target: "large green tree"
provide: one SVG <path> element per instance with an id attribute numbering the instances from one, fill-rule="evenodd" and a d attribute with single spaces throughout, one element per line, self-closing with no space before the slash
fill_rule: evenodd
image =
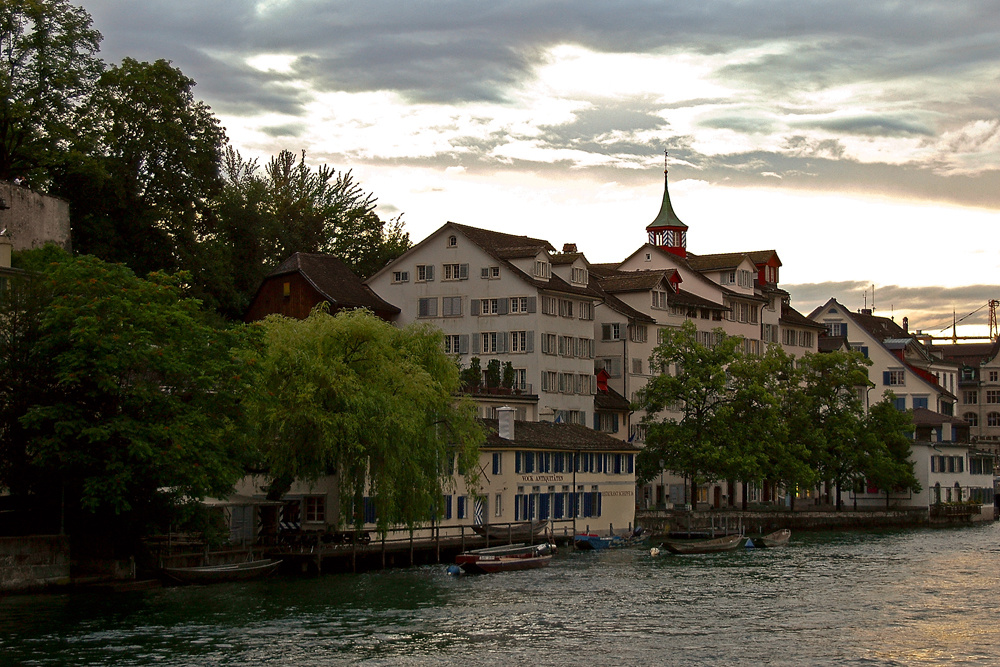
<path id="1" fill-rule="evenodd" d="M 0 5 L 0 180 L 25 177 L 33 187 L 44 188 L 54 166 L 65 161 L 68 153 L 82 134 L 86 134 L 87 116 L 79 112 L 104 67 L 97 55 L 102 35 L 91 27 L 91 18 L 85 10 L 64 0 L 4 0 Z"/>
<path id="2" fill-rule="evenodd" d="M 102 74 L 86 107 L 98 130 L 94 144 L 88 147 L 87 157 L 65 170 L 56 183 L 56 192 L 71 199 L 74 230 L 74 247 L 81 253 L 94 254 L 108 261 L 123 262 L 141 276 L 154 270 L 198 269 L 201 240 L 205 237 L 211 203 L 221 188 L 220 166 L 226 139 L 223 129 L 208 107 L 193 96 L 195 82 L 164 60 L 149 63 L 127 58 L 118 66 L 111 66 Z"/>
<path id="3" fill-rule="evenodd" d="M 680 328 L 664 331 L 662 342 L 656 347 L 651 358 L 651 367 L 665 369 L 662 373 L 655 375 L 639 393 L 637 407 L 645 411 L 643 422 L 646 426 L 646 447 L 639 453 L 637 475 L 640 481 L 648 481 L 664 469 L 685 475 L 690 482 L 692 503 L 696 495 L 698 483 L 707 479 L 718 479 L 734 468 L 732 447 L 724 410 L 730 399 L 728 367 L 737 357 L 742 338 L 727 335 L 719 328 L 713 332 L 714 344 L 705 344 L 699 341 L 695 324 L 688 319 Z"/>
<path id="4" fill-rule="evenodd" d="M 218 330 L 206 324 L 198 302 L 185 297 L 179 278 L 157 273 L 143 280 L 126 268 L 87 256 L 75 259 L 66 258 L 47 267 L 39 279 L 44 296 L 35 339 L 26 354 L 45 363 L 46 373 L 35 376 L 42 387 L 20 417 L 22 439 L 14 444 L 27 480 L 3 479 L 2 484 L 41 496 L 64 498 L 69 527 L 116 531 L 124 537 L 140 532 L 164 498 L 164 489 L 174 498 L 198 498 L 227 492 L 243 472 L 243 460 L 231 434 L 240 413 L 236 397 L 244 392 L 240 362 L 233 356 L 237 333 Z"/>
<path id="5" fill-rule="evenodd" d="M 862 440 L 862 452 L 864 457 L 863 482 L 878 487 L 885 495 L 887 509 L 890 503 L 892 493 L 907 490 L 919 492 L 922 488 L 913 471 L 914 465 L 910 457 L 912 450 L 911 441 L 907 434 L 913 431 L 912 412 L 898 410 L 895 406 L 894 397 L 890 391 L 882 399 L 871 406 L 865 416 Z"/>
<path id="6" fill-rule="evenodd" d="M 336 471 L 343 508 L 355 508 L 354 513 L 342 512 L 341 523 L 361 525 L 363 498 L 372 499 L 380 531 L 397 524 L 412 526 L 428 521 L 450 481 L 455 462 L 459 470 L 478 471 L 478 446 L 484 437 L 472 404 L 454 397 L 458 387 L 458 370 L 453 360 L 444 354 L 440 331 L 424 326 L 397 328 L 364 311 L 342 312 L 332 317 L 319 308 L 304 321 L 272 316 L 251 327 L 262 333 L 258 349 L 247 358 L 255 369 L 254 390 L 243 397 L 250 425 L 248 432 L 257 453 L 259 467 L 271 477 L 269 497 L 279 499 L 295 479 L 311 480 Z"/>

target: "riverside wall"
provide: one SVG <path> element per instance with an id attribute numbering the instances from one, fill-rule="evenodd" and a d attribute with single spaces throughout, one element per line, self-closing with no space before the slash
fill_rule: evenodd
<path id="1" fill-rule="evenodd" d="M 69 538 L 65 536 L 55 535 L 0 537 L 0 593 L 9 592 L 26 592 L 67 585 L 71 583 L 71 564 Z"/>

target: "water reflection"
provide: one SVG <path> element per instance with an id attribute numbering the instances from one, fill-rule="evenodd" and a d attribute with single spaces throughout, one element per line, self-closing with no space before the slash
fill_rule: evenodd
<path id="1" fill-rule="evenodd" d="M 602 553 L 560 552 L 550 569 L 477 577 L 449 577 L 440 566 L 353 575 L 327 575 L 313 579 L 277 578 L 255 583 L 165 589 L 116 595 L 79 594 L 0 598 L 0 663 L 32 665 L 274 665 L 385 664 L 560 665 L 580 662 L 673 665 L 730 663 L 875 665 L 996 664 L 1000 659 L 1000 632 L 991 621 L 999 584 L 996 565 L 1000 528 L 990 526 L 956 530 L 797 534 L 789 547 L 697 556 L 650 556 L 644 548 Z"/>

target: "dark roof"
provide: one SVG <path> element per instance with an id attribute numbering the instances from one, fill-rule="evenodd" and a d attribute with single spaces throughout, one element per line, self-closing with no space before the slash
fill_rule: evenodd
<path id="1" fill-rule="evenodd" d="M 553 265 L 566 265 L 571 264 L 579 258 L 583 258 L 586 263 L 586 260 L 582 252 L 564 252 L 551 255 L 550 260 Z"/>
<path id="2" fill-rule="evenodd" d="M 744 259 L 748 257 L 748 253 L 725 253 L 702 255 L 696 255 L 689 252 L 686 258 L 689 264 L 694 270 L 701 271 L 709 271 L 729 269 L 735 269 Z"/>
<path id="3" fill-rule="evenodd" d="M 672 207 L 669 195 L 667 172 L 668 171 L 664 170 L 664 191 L 660 209 L 656 217 L 647 227 L 647 229 L 652 229 L 664 227 L 671 227 L 675 228 L 688 229 L 687 225 L 681 221 L 674 211 Z"/>
<path id="4" fill-rule="evenodd" d="M 937 426 L 943 424 L 968 425 L 967 421 L 961 418 L 932 411 L 925 408 L 913 408 L 913 424 L 916 426 Z"/>
<path id="5" fill-rule="evenodd" d="M 581 425 L 573 424 L 557 424 L 550 422 L 515 421 L 513 440 L 503 439 L 498 435 L 498 419 L 481 419 L 480 421 L 487 429 L 486 443 L 480 448 L 487 450 L 505 448 L 543 449 L 569 451 L 639 451 L 639 447 Z"/>
<path id="6" fill-rule="evenodd" d="M 619 271 L 600 277 L 600 284 L 603 290 L 610 293 L 645 291 L 652 290 L 671 275 L 677 272 L 673 269 L 666 270 L 636 271 Z"/>
<path id="7" fill-rule="evenodd" d="M 783 303 L 779 321 L 784 324 L 791 326 L 810 328 L 820 330 L 826 330 L 825 325 L 814 321 L 804 316 L 788 304 Z"/>
<path id="8" fill-rule="evenodd" d="M 367 308 L 373 311 L 400 313 L 399 308 L 385 301 L 361 281 L 359 277 L 337 258 L 331 255 L 297 252 L 285 260 L 269 274 L 266 279 L 297 272 L 306 280 L 326 299 L 333 305 L 342 308 Z"/>
<path id="9" fill-rule="evenodd" d="M 817 343 L 819 352 L 829 352 L 841 350 L 849 350 L 849 344 L 846 337 L 842 336 L 833 336 L 821 334 L 818 338 Z"/>
<path id="10" fill-rule="evenodd" d="M 549 242 L 524 236 L 517 236 L 449 222 L 445 226 L 450 226 L 462 232 L 471 241 L 507 268 L 538 289 L 568 293 L 600 299 L 601 295 L 589 287 L 573 286 L 554 273 L 548 280 L 541 280 L 527 273 L 508 260 L 533 256 L 542 250 L 555 254 L 555 249 Z"/>
<path id="11" fill-rule="evenodd" d="M 689 306 L 724 311 L 729 309 L 723 305 L 702 297 L 683 290 L 678 290 L 678 292 L 669 294 L 668 299 L 668 303 L 674 303 Z"/>
<path id="12" fill-rule="evenodd" d="M 977 366 L 994 358 L 997 354 L 997 349 L 1000 344 L 1000 338 L 996 343 L 992 342 L 984 343 L 967 343 L 945 344 L 934 343 L 931 348 L 935 353 L 939 354 L 946 360 L 973 366 Z"/>
<path id="13" fill-rule="evenodd" d="M 629 400 L 625 398 L 619 393 L 609 386 L 606 391 L 598 390 L 595 395 L 594 402 L 595 410 L 624 411 L 631 411 L 631 405 Z"/>

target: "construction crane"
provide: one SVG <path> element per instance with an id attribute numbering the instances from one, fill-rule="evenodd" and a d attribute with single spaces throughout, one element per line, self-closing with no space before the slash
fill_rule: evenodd
<path id="1" fill-rule="evenodd" d="M 931 336 L 923 335 L 921 338 L 932 340 L 950 340 L 955 343 L 960 340 L 989 340 L 995 342 L 1000 334 L 997 323 L 997 307 L 1000 306 L 1000 300 L 992 299 L 984 305 L 960 319 L 954 319 L 954 312 L 953 315 L 953 323 L 950 327 L 952 330 L 952 335 L 948 336 Z M 989 336 L 957 336 L 957 324 L 974 315 L 988 306 L 989 310 Z M 947 328 L 945 328 L 942 333 L 946 332 Z"/>

